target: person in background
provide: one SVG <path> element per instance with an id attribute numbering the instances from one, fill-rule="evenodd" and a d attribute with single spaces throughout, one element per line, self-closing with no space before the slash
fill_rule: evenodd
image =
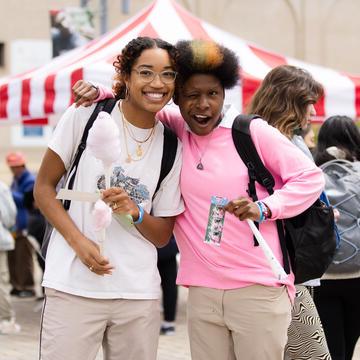
<path id="1" fill-rule="evenodd" d="M 11 190 L 17 209 L 17 214 L 14 232 L 15 240 L 15 249 L 8 252 L 8 257 L 10 277 L 10 283 L 12 287 L 10 294 L 21 297 L 30 297 L 35 296 L 34 287 L 33 264 L 33 249 L 27 238 L 28 215 L 24 203 L 25 194 L 33 191 L 35 179 L 34 175 L 26 168 L 26 163 L 24 154 L 20 152 L 9 152 L 6 157 L 6 161 L 13 175 L 13 180 L 11 186 Z"/>
<path id="2" fill-rule="evenodd" d="M 198 40 L 177 42 L 177 68 L 178 72 L 174 100 L 181 112 L 166 110 L 158 114 L 158 118 L 173 129 L 183 144 L 183 162 L 180 186 L 185 205 L 185 212 L 177 217 L 174 232 L 180 253 L 180 260 L 177 283 L 189 288 L 187 307 L 188 328 L 192 360 L 211 360 L 228 359 L 267 360 L 282 359 L 291 315 L 291 304 L 295 293 L 293 273 L 283 281 L 276 279 L 260 248 L 255 246 L 252 233 L 245 219 L 257 220 L 266 219 L 260 225 L 260 230 L 281 264 L 282 254 L 275 220 L 294 216 L 305 210 L 318 198 L 324 185 L 324 179 L 320 169 L 276 129 L 261 119 L 255 119 L 250 126 L 251 137 L 261 158 L 275 179 L 275 193 L 269 196 L 265 189 L 259 186 L 257 190 L 259 202 L 253 202 L 246 192 L 248 185 L 248 170 L 233 145 L 231 130 L 233 122 L 239 113 L 232 105 L 224 105 L 225 89 L 230 89 L 238 84 L 240 71 L 238 60 L 233 51 L 212 41 Z M 205 241 L 212 195 L 230 200 L 227 205 L 217 210 L 225 216 L 221 242 Z M 96 98 L 113 96 L 102 87 L 90 89 L 92 85 L 81 82 L 75 88 L 75 94 L 80 102 L 88 104 Z M 264 210 L 261 216 L 260 207 Z"/>
<path id="3" fill-rule="evenodd" d="M 73 25 L 75 21 L 69 14 L 66 9 L 62 10 L 56 11 L 51 12 L 51 27 L 52 49 L 52 56 L 56 57 L 65 53 L 79 46 L 86 44 L 93 37 L 89 38 L 83 35 L 81 29 L 75 29 Z M 84 29 L 86 28 L 86 18 L 84 17 L 81 28 Z"/>
<path id="4" fill-rule="evenodd" d="M 310 122 L 305 128 L 300 131 L 299 135 L 301 135 L 304 141 L 304 142 L 312 154 L 316 147 L 315 135 L 314 130 Z"/>
<path id="5" fill-rule="evenodd" d="M 175 335 L 175 324 L 177 308 L 178 289 L 176 284 L 177 268 L 177 260 L 178 248 L 174 236 L 172 236 L 168 244 L 164 247 L 158 249 L 158 260 L 157 265 L 161 279 L 163 312 L 163 321 L 160 330 L 161 335 Z"/>
<path id="6" fill-rule="evenodd" d="M 314 292 L 314 300 L 322 322 L 328 343 L 332 360 L 352 360 L 355 347 L 360 335 L 360 311 L 359 302 L 360 280 L 360 269 L 359 269 L 345 275 L 343 274 L 325 273 L 321 280 L 321 286 L 316 288 Z M 320 128 L 318 135 L 318 142 L 314 157 L 317 165 L 321 165 L 328 161 L 336 159 L 344 159 L 350 161 L 360 161 L 360 134 L 358 128 L 352 119 L 346 116 L 332 116 L 325 121 Z"/>
<path id="7" fill-rule="evenodd" d="M 39 209 L 34 198 L 33 192 L 32 191 L 25 194 L 24 199 L 24 205 L 28 212 L 28 228 L 27 226 L 28 234 L 28 239 L 36 251 L 37 259 L 39 265 L 43 274 L 45 270 L 45 262 L 43 257 L 41 254 L 41 249 L 43 241 L 45 235 L 46 225 L 46 221 Z M 42 300 L 44 291 L 42 287 L 42 292 L 40 296 L 39 294 L 38 300 Z"/>
<path id="8" fill-rule="evenodd" d="M 119 99 L 110 114 L 119 128 L 120 156 L 116 159 L 111 176 L 111 188 L 105 189 L 104 168 L 87 146 L 79 162 L 74 183 L 74 190 L 102 194 L 102 200 L 112 207 L 112 221 L 106 229 L 106 236 L 102 252 L 97 240 L 98 236 L 92 215 L 93 206 L 90 202 L 72 201 L 68 212 L 56 198 L 56 185 L 70 167 L 86 125 L 95 107 L 85 108 L 70 107 L 60 119 L 42 162 L 36 181 L 34 196 L 38 207 L 54 227 L 47 250 L 43 283 L 45 294 L 41 331 L 40 356 L 41 360 L 58 360 L 62 359 L 93 360 L 102 345 L 104 359 L 155 360 L 160 328 L 160 278 L 157 267 L 157 247 L 165 246 L 172 235 L 175 217 L 184 210 L 179 187 L 181 164 L 181 144 L 177 143 L 177 152 L 173 166 L 156 191 L 156 186 L 160 175 L 164 137 L 164 126 L 154 118 L 156 113 L 163 108 L 173 95 L 176 75 L 175 58 L 176 52 L 174 46 L 162 40 L 146 37 L 138 37 L 127 44 L 114 62 L 116 74 L 115 92 Z M 124 215 L 131 215 L 132 223 L 124 221 Z"/>
<path id="9" fill-rule="evenodd" d="M 10 190 L 6 184 L 0 181 L 0 334 L 10 334 L 20 332 L 20 326 L 15 321 L 15 313 L 11 303 L 8 291 L 8 275 L 7 252 L 14 249 L 14 239 L 9 230 L 14 226 L 16 217 L 16 206 L 13 200 Z"/>
<path id="10" fill-rule="evenodd" d="M 311 117 L 316 115 L 314 105 L 323 94 L 323 88 L 308 72 L 300 68 L 288 65 L 282 65 L 273 69 L 267 74 L 251 100 L 247 113 L 257 114 L 279 130 L 290 140 L 313 162 L 312 156 L 302 137 L 296 133 L 309 127 Z M 288 332 L 288 339 L 285 354 L 285 359 L 299 360 L 304 359 L 321 360 L 325 359 L 330 360 L 329 350 L 319 316 L 308 288 L 320 285 L 320 279 L 315 279 L 304 284 L 296 285 L 296 295 L 292 311 L 292 320 Z"/>

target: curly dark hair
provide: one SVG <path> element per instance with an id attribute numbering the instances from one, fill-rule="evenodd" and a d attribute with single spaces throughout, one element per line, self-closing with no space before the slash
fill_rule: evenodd
<path id="1" fill-rule="evenodd" d="M 289 65 L 281 65 L 271 70 L 265 77 L 252 99 L 247 110 L 248 113 L 257 114 L 289 138 L 293 136 L 296 129 L 300 128 L 306 116 L 307 106 L 310 104 L 315 104 L 324 93 L 322 85 L 315 80 L 310 73 L 303 69 Z"/>
<path id="2" fill-rule="evenodd" d="M 114 78 L 115 81 L 113 87 L 113 91 L 117 99 L 124 99 L 126 94 L 126 86 L 124 80 L 124 75 L 130 76 L 132 68 L 135 62 L 141 55 L 144 50 L 158 48 L 165 50 L 168 52 L 171 62 L 175 70 L 176 56 L 177 52 L 175 47 L 171 44 L 161 39 L 156 38 L 144 37 L 137 37 L 129 42 L 123 49 L 121 53 L 116 58 L 113 64 L 115 68 L 116 74 Z"/>
<path id="3" fill-rule="evenodd" d="M 315 155 L 315 162 L 319 165 L 334 158 L 327 153 L 327 148 L 334 146 L 342 150 L 346 156 L 346 159 L 351 161 L 360 160 L 360 133 L 358 128 L 352 119 L 347 116 L 333 116 L 324 121 L 320 129 L 318 135 L 318 140 Z"/>
<path id="4" fill-rule="evenodd" d="M 239 82 L 240 74 L 240 68 L 236 54 L 229 49 L 213 41 L 197 39 L 199 40 L 184 40 L 180 41 L 175 45 L 177 52 L 176 64 L 178 73 L 175 94 L 177 94 L 180 88 L 192 75 L 199 74 L 205 74 L 214 75 L 221 83 L 224 89 L 229 89 L 233 87 Z"/>

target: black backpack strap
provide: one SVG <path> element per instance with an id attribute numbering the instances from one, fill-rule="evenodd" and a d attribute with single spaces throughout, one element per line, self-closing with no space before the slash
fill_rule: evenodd
<path id="1" fill-rule="evenodd" d="M 86 147 L 86 144 L 89 131 L 97 117 L 99 112 L 103 111 L 111 113 L 117 101 L 117 100 L 113 98 L 109 98 L 98 102 L 85 127 L 80 143 L 79 143 L 75 157 L 71 167 L 69 171 L 70 177 L 68 184 L 67 189 L 72 189 L 74 184 L 75 179 L 78 165 L 81 157 Z M 70 208 L 71 200 L 64 200 L 63 205 L 66 211 Z"/>
<path id="2" fill-rule="evenodd" d="M 274 192 L 273 188 L 275 184 L 273 176 L 267 169 L 259 156 L 255 146 L 251 138 L 250 129 L 250 122 L 255 119 L 260 117 L 257 115 L 239 115 L 234 120 L 232 128 L 232 136 L 237 152 L 248 169 L 249 180 L 247 192 L 254 202 L 258 200 L 256 192 L 255 181 L 256 181 L 265 188 L 270 195 Z M 286 273 L 290 272 L 289 262 L 284 230 L 282 221 L 277 220 L 276 223 L 279 236 L 280 244 L 282 250 L 284 266 Z M 257 247 L 258 243 L 254 236 L 254 242 Z"/>
<path id="3" fill-rule="evenodd" d="M 273 188 L 275 184 L 274 178 L 265 166 L 260 158 L 251 138 L 250 131 L 250 122 L 255 119 L 260 117 L 257 115 L 240 115 L 235 118 L 232 129 L 233 141 L 239 155 L 248 169 L 249 175 L 249 185 L 248 194 L 254 201 L 258 200 L 256 195 L 255 182 L 256 181 L 261 185 L 266 188 L 270 195 L 273 193 Z"/>
<path id="4" fill-rule="evenodd" d="M 161 183 L 169 173 L 172 168 L 175 161 L 177 151 L 178 141 L 177 137 L 174 132 L 167 127 L 168 126 L 162 125 L 164 126 L 164 130 L 163 134 L 164 138 L 163 147 L 163 152 L 162 156 L 160 174 L 156 188 L 153 197 L 154 198 L 156 194 L 160 187 Z"/>

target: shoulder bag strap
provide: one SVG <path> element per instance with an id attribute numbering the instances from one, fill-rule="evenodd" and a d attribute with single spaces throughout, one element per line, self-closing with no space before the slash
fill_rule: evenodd
<path id="1" fill-rule="evenodd" d="M 267 169 L 259 156 L 255 146 L 251 138 L 250 129 L 250 122 L 255 119 L 260 117 L 257 115 L 240 115 L 235 118 L 232 128 L 232 136 L 237 152 L 248 169 L 249 180 L 247 192 L 254 202 L 258 200 L 256 192 L 255 181 L 266 188 L 267 192 L 271 195 L 274 191 L 273 188 L 275 184 L 273 176 Z M 281 220 L 276 220 L 277 229 L 283 256 L 284 268 L 287 274 L 290 272 L 290 268 L 283 223 Z M 254 238 L 255 245 L 258 245 L 258 241 Z"/>
<path id="2" fill-rule="evenodd" d="M 72 190 L 74 183 L 75 179 L 78 165 L 81 157 L 86 147 L 86 143 L 89 131 L 93 124 L 96 119 L 99 112 L 104 111 L 111 113 L 111 112 L 115 105 L 117 100 L 113 98 L 109 98 L 111 99 L 106 99 L 98 102 L 85 127 L 80 143 L 79 143 L 75 157 L 69 172 L 70 177 L 67 188 Z M 63 205 L 66 211 L 70 208 L 71 200 L 64 200 Z"/>

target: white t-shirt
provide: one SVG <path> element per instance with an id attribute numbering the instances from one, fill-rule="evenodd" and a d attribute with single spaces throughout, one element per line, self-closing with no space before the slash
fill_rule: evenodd
<path id="1" fill-rule="evenodd" d="M 99 276 L 90 271 L 79 259 L 60 233 L 54 230 L 50 240 L 46 258 L 46 267 L 43 282 L 43 286 L 80 296 L 103 299 L 123 298 L 132 299 L 156 299 L 160 297 L 160 279 L 157 268 L 157 252 L 155 246 L 141 235 L 135 226 L 116 220 L 115 216 L 106 231 L 106 238 L 104 242 L 104 254 L 115 268 L 112 275 Z M 180 192 L 179 181 L 181 166 L 181 145 L 179 141 L 175 162 L 171 171 L 163 181 L 154 199 L 152 199 L 159 178 L 163 148 L 163 126 L 160 121 L 156 123 L 154 137 L 142 145 L 144 156 L 140 161 L 126 162 L 127 154 L 125 143 L 126 140 L 129 153 L 136 159 L 136 143 L 128 134 L 125 140 L 121 115 L 117 105 L 111 115 L 119 126 L 121 145 L 121 155 L 119 160 L 114 166 L 112 177 L 112 186 L 119 186 L 125 189 L 136 203 L 141 204 L 147 213 L 151 211 L 154 216 L 166 217 L 178 215 L 184 211 L 184 207 Z M 67 170 L 70 168 L 86 124 L 95 106 L 87 108 L 71 106 L 65 113 L 57 126 L 48 147 L 59 155 Z M 102 163 L 93 156 L 87 147 L 80 160 L 73 189 L 79 191 L 95 193 L 104 182 L 104 173 Z M 68 212 L 80 231 L 90 239 L 96 241 L 98 234 L 94 231 L 91 213 L 94 204 L 89 202 L 72 201 Z M 127 123 L 135 139 L 145 139 L 149 133 L 149 129 L 139 129 Z"/>

